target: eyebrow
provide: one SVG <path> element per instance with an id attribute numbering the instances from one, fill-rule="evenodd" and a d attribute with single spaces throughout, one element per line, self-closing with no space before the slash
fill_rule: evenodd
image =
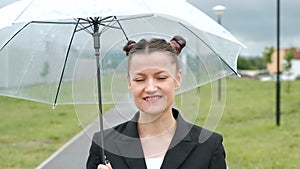
<path id="1" fill-rule="evenodd" d="M 171 74 L 167 72 L 168 71 L 162 70 L 153 74 L 155 75 L 159 75 L 158 74 L 164 73 Z M 137 72 L 139 73 L 134 74 L 134 76 L 139 75 L 144 76 L 144 73 Z"/>

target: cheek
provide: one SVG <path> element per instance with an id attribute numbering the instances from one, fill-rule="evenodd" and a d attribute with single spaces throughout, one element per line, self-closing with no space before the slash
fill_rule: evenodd
<path id="1" fill-rule="evenodd" d="M 176 88 L 174 83 L 167 83 L 169 84 L 164 84 L 166 85 L 162 86 L 162 88 L 161 88 L 166 95 L 174 95 L 175 93 Z"/>
<path id="2" fill-rule="evenodd" d="M 141 85 L 137 85 L 133 83 L 131 83 L 131 85 L 129 87 L 130 92 L 135 96 L 140 94 L 142 91 L 142 86 Z"/>

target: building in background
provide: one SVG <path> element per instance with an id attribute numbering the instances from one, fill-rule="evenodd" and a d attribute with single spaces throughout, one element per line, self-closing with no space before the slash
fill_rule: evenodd
<path id="1" fill-rule="evenodd" d="M 292 65 L 291 70 L 291 75 L 289 75 L 291 79 L 299 78 L 300 76 L 300 49 L 295 49 L 295 55 L 291 62 Z M 275 50 L 271 57 L 271 63 L 268 63 L 267 65 L 267 69 L 270 74 L 276 74 L 277 72 L 277 51 Z M 289 51 L 291 49 L 281 49 L 280 52 L 280 58 L 279 62 L 280 68 L 280 73 L 281 71 L 284 79 L 285 74 L 284 70 L 285 56 Z"/>

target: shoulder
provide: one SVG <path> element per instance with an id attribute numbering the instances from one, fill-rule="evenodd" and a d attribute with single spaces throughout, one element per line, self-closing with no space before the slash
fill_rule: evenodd
<path id="1" fill-rule="evenodd" d="M 132 128 L 136 128 L 135 122 L 129 121 L 122 123 L 115 126 L 111 128 L 106 129 L 103 131 L 103 135 L 106 141 L 107 140 L 117 140 L 120 136 L 124 135 L 128 135 L 131 136 L 131 132 L 127 132 L 132 130 Z M 101 137 L 102 133 L 99 131 L 94 134 L 94 140 L 100 140 L 97 138 Z M 135 130 L 137 129 L 133 129 L 133 131 Z"/>
<path id="2" fill-rule="evenodd" d="M 201 127 L 197 126 L 194 125 L 192 129 L 191 130 L 191 134 L 193 138 L 198 140 L 197 147 L 198 151 L 205 152 L 205 153 L 209 158 L 209 168 L 212 169 L 221 169 L 226 168 L 226 159 L 225 161 L 226 155 L 225 151 L 222 141 L 223 143 L 223 138 L 221 134 L 205 129 Z M 202 149 L 203 151 L 200 150 Z"/>
<path id="3" fill-rule="evenodd" d="M 184 119 L 178 111 L 174 110 L 172 111 L 178 115 L 176 115 L 177 123 L 177 127 L 176 132 L 178 133 L 177 136 L 179 138 L 183 138 L 184 141 L 191 141 L 195 143 L 200 146 L 214 148 L 222 144 L 223 138 L 221 134 L 215 132 L 208 129 L 206 129 L 202 127 L 189 122 Z"/>
<path id="4" fill-rule="evenodd" d="M 223 136 L 222 135 L 218 133 L 204 128 L 196 125 L 190 124 L 188 125 L 191 125 L 190 135 L 193 141 L 197 142 L 197 144 L 204 144 L 209 147 L 213 149 L 215 149 L 222 145 L 223 140 Z"/>
<path id="5" fill-rule="evenodd" d="M 193 147 L 191 152 L 190 152 L 189 156 L 186 160 L 186 162 L 190 164 L 192 161 L 194 165 L 193 167 L 196 168 L 202 168 L 217 169 L 226 168 L 225 156 L 225 151 L 222 142 L 223 142 L 223 138 L 221 134 L 215 132 L 196 125 L 190 123 L 185 121 L 181 121 L 180 127 L 185 128 L 180 134 L 185 134 L 184 138 L 183 138 L 177 146 L 181 148 L 192 147 Z M 201 162 L 199 162 L 199 159 L 201 159 Z"/>
<path id="6" fill-rule="evenodd" d="M 199 126 L 193 125 L 192 129 L 191 127 L 190 135 L 193 141 L 196 145 L 196 149 L 195 149 L 198 154 L 200 154 L 199 152 L 203 152 L 201 154 L 206 154 L 206 156 L 210 159 L 207 161 L 210 161 L 210 166 L 214 166 L 217 168 L 225 168 L 226 164 L 225 159 L 226 155 L 225 150 L 223 144 L 223 139 L 222 135 L 216 132 L 203 128 Z"/>

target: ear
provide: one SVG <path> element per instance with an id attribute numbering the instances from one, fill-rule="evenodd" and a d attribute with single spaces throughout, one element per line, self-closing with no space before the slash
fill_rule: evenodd
<path id="1" fill-rule="evenodd" d="M 126 78 L 128 86 L 128 89 L 131 90 L 131 85 L 130 78 L 127 74 Z"/>
<path id="2" fill-rule="evenodd" d="M 176 85 L 175 83 L 175 89 L 178 90 L 176 89 L 180 88 L 182 81 L 182 73 L 181 69 L 179 69 L 175 80 Z"/>

